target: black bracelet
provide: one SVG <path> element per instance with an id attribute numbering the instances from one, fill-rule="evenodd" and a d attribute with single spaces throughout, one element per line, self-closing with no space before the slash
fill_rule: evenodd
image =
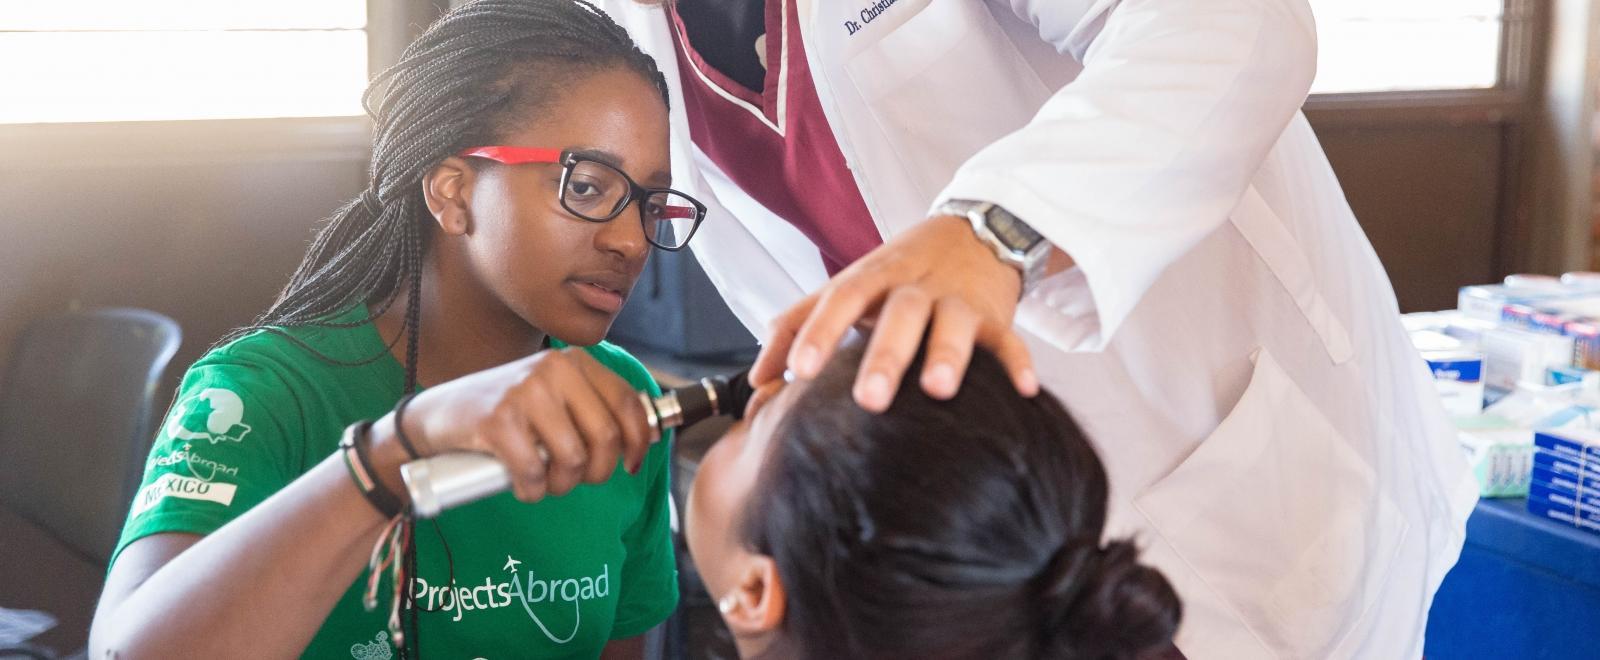
<path id="1" fill-rule="evenodd" d="M 384 485 L 373 468 L 369 455 L 370 431 L 373 422 L 364 420 L 351 425 L 346 431 L 340 447 L 346 451 L 346 460 L 348 466 L 350 453 L 354 454 L 361 473 L 366 479 L 353 475 L 356 484 L 371 505 L 386 518 L 392 518 L 402 513 L 403 506 L 399 498 Z M 354 466 L 350 466 L 355 473 Z"/>
<path id="2" fill-rule="evenodd" d="M 403 415 L 406 407 L 418 393 L 413 392 L 402 397 L 394 408 L 394 422 L 396 438 L 412 460 L 422 458 L 405 431 L 403 425 Z"/>

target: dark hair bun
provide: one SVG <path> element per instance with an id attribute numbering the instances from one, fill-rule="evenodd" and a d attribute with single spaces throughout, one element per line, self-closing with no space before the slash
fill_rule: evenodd
<path id="1" fill-rule="evenodd" d="M 1181 616 L 1181 605 L 1173 588 L 1158 571 L 1137 562 L 1138 549 L 1129 541 L 1115 541 L 1100 547 L 1096 542 L 1069 544 L 1060 549 L 1040 576 L 1038 606 L 1041 624 L 1038 658 L 1133 658 L 1141 652 L 1170 644 Z"/>

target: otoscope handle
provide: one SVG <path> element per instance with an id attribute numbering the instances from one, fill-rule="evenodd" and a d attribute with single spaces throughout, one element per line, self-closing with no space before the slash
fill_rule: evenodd
<path id="1" fill-rule="evenodd" d="M 511 484 L 510 474 L 504 465 L 490 455 L 470 452 L 455 452 L 412 461 L 401 466 L 401 475 L 411 500 L 413 514 L 420 518 L 434 518 L 445 510 L 479 500 L 509 489 Z M 745 371 L 734 375 L 708 377 L 690 385 L 670 390 L 655 398 L 640 395 L 652 426 L 661 432 L 690 425 L 712 416 L 723 415 L 741 416 L 751 393 Z"/>
<path id="2" fill-rule="evenodd" d="M 445 510 L 491 496 L 510 488 L 511 481 L 509 472 L 503 464 L 490 455 L 470 452 L 455 452 L 409 462 L 401 466 L 401 474 L 411 499 L 413 514 L 420 518 L 433 518 Z"/>

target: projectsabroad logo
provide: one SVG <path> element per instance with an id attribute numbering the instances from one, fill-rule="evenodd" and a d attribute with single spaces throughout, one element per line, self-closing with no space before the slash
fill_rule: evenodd
<path id="1" fill-rule="evenodd" d="M 179 402 L 172 411 L 164 431 L 171 438 L 189 441 L 204 440 L 212 444 L 223 442 L 241 442 L 251 430 L 250 426 L 243 424 L 244 406 L 240 397 L 232 391 L 216 388 L 208 388 L 194 396 Z"/>
<path id="2" fill-rule="evenodd" d="M 238 477 L 239 469 L 201 456 L 196 453 L 190 443 L 185 443 L 182 447 L 173 453 L 161 456 L 155 456 L 149 461 L 148 468 L 152 470 L 162 467 L 168 467 L 183 464 L 191 475 L 204 481 L 213 481 L 220 476 Z"/>
<path id="3" fill-rule="evenodd" d="M 448 585 L 432 586 L 422 577 L 412 579 L 412 594 L 420 609 L 453 612 L 452 622 L 460 622 L 467 611 L 495 609 L 519 605 L 549 640 L 557 644 L 566 644 L 575 638 L 581 625 L 581 612 L 584 601 L 601 600 L 610 596 L 609 565 L 603 564 L 600 574 L 573 578 L 542 579 L 529 569 L 520 579 L 516 569 L 522 562 L 508 556 L 503 569 L 510 575 L 498 582 L 487 576 L 480 585 L 452 587 Z M 535 610 L 535 605 L 572 603 L 572 631 L 564 636 L 556 635 Z M 548 615 L 552 613 L 540 607 Z"/>

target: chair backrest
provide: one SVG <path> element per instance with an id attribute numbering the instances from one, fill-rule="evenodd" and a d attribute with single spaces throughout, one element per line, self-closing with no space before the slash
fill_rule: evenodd
<path id="1" fill-rule="evenodd" d="M 144 457 L 151 445 L 155 394 L 163 372 L 180 343 L 181 331 L 173 320 L 151 311 L 132 309 L 102 309 L 46 317 L 29 325 L 13 348 L 0 389 L 0 504 L 36 523 L 85 556 L 104 565 L 108 560 L 143 472 Z"/>

